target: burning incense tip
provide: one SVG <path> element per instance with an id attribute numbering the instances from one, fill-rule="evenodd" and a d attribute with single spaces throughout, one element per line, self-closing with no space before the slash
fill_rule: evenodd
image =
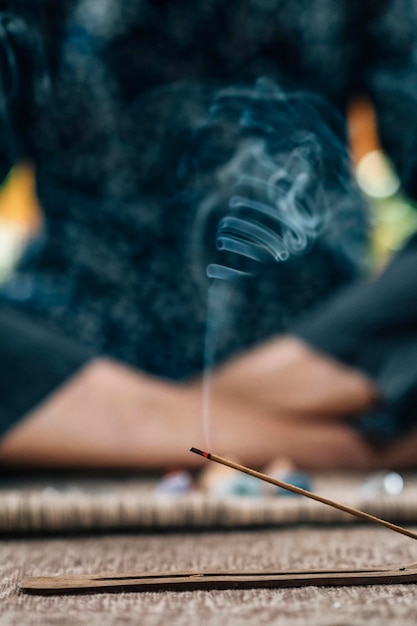
<path id="1" fill-rule="evenodd" d="M 417 533 L 397 525 L 360 510 L 335 501 L 277 479 L 219 456 L 215 454 L 210 453 L 192 447 L 190 451 L 210 460 L 240 471 L 281 488 L 306 497 L 354 516 L 386 527 L 394 531 L 417 540 Z"/>
<path id="2" fill-rule="evenodd" d="M 194 447 L 192 447 L 191 449 L 190 447 L 190 451 L 210 460 L 211 460 L 211 456 L 210 453 L 200 450 Z"/>

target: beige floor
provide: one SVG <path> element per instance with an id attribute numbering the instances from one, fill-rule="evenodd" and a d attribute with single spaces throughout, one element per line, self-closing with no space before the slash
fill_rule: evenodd
<path id="1" fill-rule="evenodd" d="M 24 595 L 18 591 L 18 580 L 25 575 L 44 575 L 62 573 L 78 573 L 196 569 L 214 568 L 241 569 L 328 567 L 387 565 L 417 561 L 417 542 L 383 528 L 368 526 L 331 527 L 302 527 L 285 529 L 182 534 L 143 534 L 24 539 L 0 539 L 0 626 L 44 625 L 49 626 L 71 625 L 94 626 L 123 625 L 160 626 L 170 624 L 177 626 L 203 625 L 208 626 L 316 626 L 414 626 L 417 622 L 417 585 L 396 585 L 361 587 L 246 590 L 104 594 L 78 596 L 42 597 Z"/>

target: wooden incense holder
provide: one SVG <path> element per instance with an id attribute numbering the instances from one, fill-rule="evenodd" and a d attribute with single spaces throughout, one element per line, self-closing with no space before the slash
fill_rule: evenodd
<path id="1" fill-rule="evenodd" d="M 112 575 L 108 574 L 98 575 L 65 575 L 46 577 L 29 577 L 22 580 L 19 585 L 20 590 L 28 593 L 45 595 L 106 592 L 137 592 L 211 590 L 260 588 L 278 588 L 312 586 L 342 586 L 384 584 L 400 584 L 417 582 L 417 563 L 406 567 L 358 569 L 291 571 L 276 572 L 272 571 L 252 572 L 221 571 L 205 572 L 188 571 L 143 573 Z"/>
<path id="2" fill-rule="evenodd" d="M 311 586 L 336 586 L 417 583 L 417 562 L 406 566 L 381 568 L 318 570 L 270 571 L 212 571 L 200 572 L 196 571 L 139 573 L 126 574 L 66 575 L 24 578 L 19 585 L 20 590 L 28 593 L 45 595 L 50 594 L 139 591 L 181 591 L 201 589 L 209 590 L 218 589 L 277 588 Z M 417 534 L 407 529 L 354 508 L 337 502 L 284 482 L 213 454 L 191 447 L 191 451 L 209 460 L 217 462 L 270 483 L 274 485 L 333 507 L 360 518 L 386 527 L 386 528 L 417 540 Z"/>

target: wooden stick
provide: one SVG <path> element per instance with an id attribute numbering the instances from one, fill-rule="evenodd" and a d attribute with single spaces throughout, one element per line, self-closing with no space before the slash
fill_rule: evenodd
<path id="1" fill-rule="evenodd" d="M 365 520 L 381 525 L 399 533 L 417 540 L 417 533 L 411 531 L 402 527 L 360 510 L 319 495 L 309 491 L 277 479 L 214 454 L 202 451 L 193 447 L 189 450 L 207 459 L 224 465 L 252 476 L 281 488 L 306 497 Z"/>

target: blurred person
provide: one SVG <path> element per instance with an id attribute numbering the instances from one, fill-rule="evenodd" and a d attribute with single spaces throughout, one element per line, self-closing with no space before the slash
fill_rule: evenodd
<path id="1" fill-rule="evenodd" d="M 60 3 L 10 1 L 1 22 L 3 111 L 2 175 L 15 163 L 26 159 L 34 164 L 44 224 L 38 238 L 32 242 L 11 279 L 1 289 L 0 326 L 0 421 L 1 425 L 0 462 L 19 465 L 121 467 L 160 467 L 197 464 L 187 448 L 203 441 L 202 393 L 208 308 L 205 260 L 229 271 L 230 257 L 215 250 L 216 226 L 229 209 L 230 194 L 243 171 L 248 180 L 258 177 L 267 156 L 280 169 L 283 153 L 295 166 L 306 161 L 309 181 L 299 201 L 318 225 L 302 253 L 263 263 L 251 279 L 252 263 L 243 255 L 233 255 L 234 271 L 246 276 L 221 290 L 215 311 L 222 313 L 215 336 L 210 423 L 212 449 L 234 452 L 243 462 L 258 465 L 282 454 L 302 467 L 373 467 L 415 464 L 415 437 L 401 434 L 412 427 L 412 400 L 416 378 L 403 355 L 413 335 L 412 276 L 413 241 L 381 278 L 370 283 L 361 279 L 368 227 L 365 205 L 350 176 L 342 116 L 355 93 L 369 93 L 376 105 L 382 142 L 396 166 L 406 190 L 415 195 L 415 8 L 404 0 L 358 3 L 317 1 L 283 4 L 275 0 L 209 1 L 200 7 L 187 1 L 99 2 L 80 0 Z M 267 147 L 255 165 L 245 152 L 246 146 Z M 293 189 L 306 172 L 297 170 L 286 191 Z M 201 232 L 194 227 L 209 212 Z M 399 291 L 393 305 L 393 287 Z"/>

